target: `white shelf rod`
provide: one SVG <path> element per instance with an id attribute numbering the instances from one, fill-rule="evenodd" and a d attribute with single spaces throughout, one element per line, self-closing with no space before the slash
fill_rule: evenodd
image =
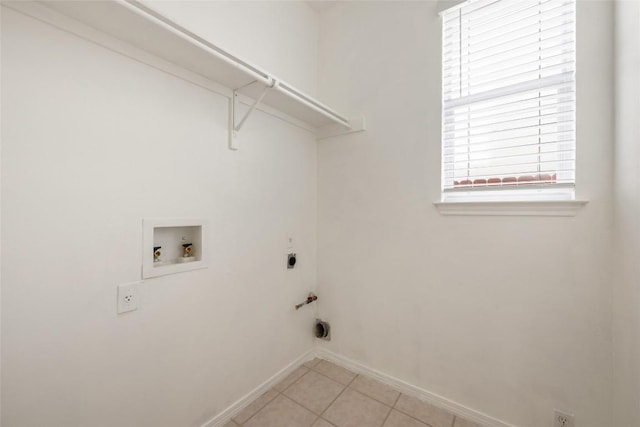
<path id="1" fill-rule="evenodd" d="M 137 14 L 153 20 L 159 25 L 183 39 L 193 44 L 198 46 L 216 57 L 241 70 L 247 74 L 266 84 L 270 85 L 273 79 L 266 73 L 221 49 L 183 27 L 168 19 L 136 0 L 115 0 L 120 4 Z"/>
<path id="2" fill-rule="evenodd" d="M 135 13 L 146 17 L 153 20 L 164 28 L 187 41 L 200 47 L 216 57 L 241 70 L 245 73 L 266 85 L 279 91 L 294 99 L 300 103 L 349 129 L 351 128 L 350 124 L 348 119 L 334 112 L 329 108 L 321 103 L 312 99 L 283 83 L 275 84 L 276 79 L 265 72 L 238 58 L 195 34 L 183 27 L 168 19 L 136 0 L 116 0 Z"/>
<path id="3" fill-rule="evenodd" d="M 310 98 L 281 82 L 275 87 L 279 91 L 286 94 L 290 97 L 295 99 L 299 102 L 313 109 L 323 115 L 339 123 L 348 129 L 351 129 L 350 120 L 337 114 L 332 111 L 326 106 L 321 103 Z"/>

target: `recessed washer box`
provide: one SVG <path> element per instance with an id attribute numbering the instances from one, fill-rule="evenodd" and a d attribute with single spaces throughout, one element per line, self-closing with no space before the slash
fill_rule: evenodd
<path id="1" fill-rule="evenodd" d="M 206 220 L 200 219 L 143 219 L 143 263 L 142 274 L 144 279 L 165 275 L 207 268 L 207 256 L 205 240 L 206 232 Z M 160 255 L 156 256 L 159 250 Z"/>

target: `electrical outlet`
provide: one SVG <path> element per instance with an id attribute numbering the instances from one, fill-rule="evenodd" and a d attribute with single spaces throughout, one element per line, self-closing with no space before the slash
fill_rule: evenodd
<path id="1" fill-rule="evenodd" d="M 117 290 L 117 312 L 118 314 L 136 310 L 138 309 L 139 301 L 138 286 L 140 282 L 134 282 L 136 283 L 122 284 L 118 285 Z"/>
<path id="2" fill-rule="evenodd" d="M 554 410 L 554 422 L 553 427 L 575 427 L 574 420 L 574 416 L 557 410 Z"/>

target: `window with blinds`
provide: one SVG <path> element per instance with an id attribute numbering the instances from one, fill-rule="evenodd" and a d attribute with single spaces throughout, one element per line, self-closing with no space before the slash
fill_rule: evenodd
<path id="1" fill-rule="evenodd" d="M 513 197 L 555 194 L 562 198 L 572 198 L 575 175 L 575 0 L 470 0 L 443 12 L 443 150 L 442 167 L 444 200 Z"/>

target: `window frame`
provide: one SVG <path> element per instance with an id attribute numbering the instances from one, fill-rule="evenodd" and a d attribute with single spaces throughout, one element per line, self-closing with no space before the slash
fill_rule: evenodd
<path id="1" fill-rule="evenodd" d="M 504 185 L 492 188 L 484 187 L 471 187 L 445 191 L 445 117 L 445 91 L 444 62 L 445 58 L 444 45 L 445 28 L 442 17 L 445 10 L 459 9 L 469 2 L 465 1 L 455 4 L 451 7 L 440 11 L 441 34 L 443 51 L 441 55 L 442 66 L 441 89 L 441 146 L 442 151 L 440 159 L 441 177 L 441 199 L 435 204 L 441 213 L 449 215 L 469 214 L 474 215 L 493 215 L 497 214 L 518 215 L 529 215 L 536 214 L 556 216 L 574 215 L 588 201 L 584 200 L 576 200 L 576 192 L 577 146 L 576 142 L 577 123 L 575 110 L 577 99 L 573 100 L 573 131 L 574 151 L 573 167 L 574 181 L 568 185 L 558 185 L 530 184 L 526 186 L 506 188 Z M 577 53 L 577 48 L 575 54 L 572 85 L 576 89 Z M 573 45 L 577 45 L 577 27 L 574 21 L 573 26 Z M 575 1 L 574 8 L 578 9 Z M 449 205 L 456 205 L 452 209 Z M 497 95 L 494 99 L 500 99 Z"/>

